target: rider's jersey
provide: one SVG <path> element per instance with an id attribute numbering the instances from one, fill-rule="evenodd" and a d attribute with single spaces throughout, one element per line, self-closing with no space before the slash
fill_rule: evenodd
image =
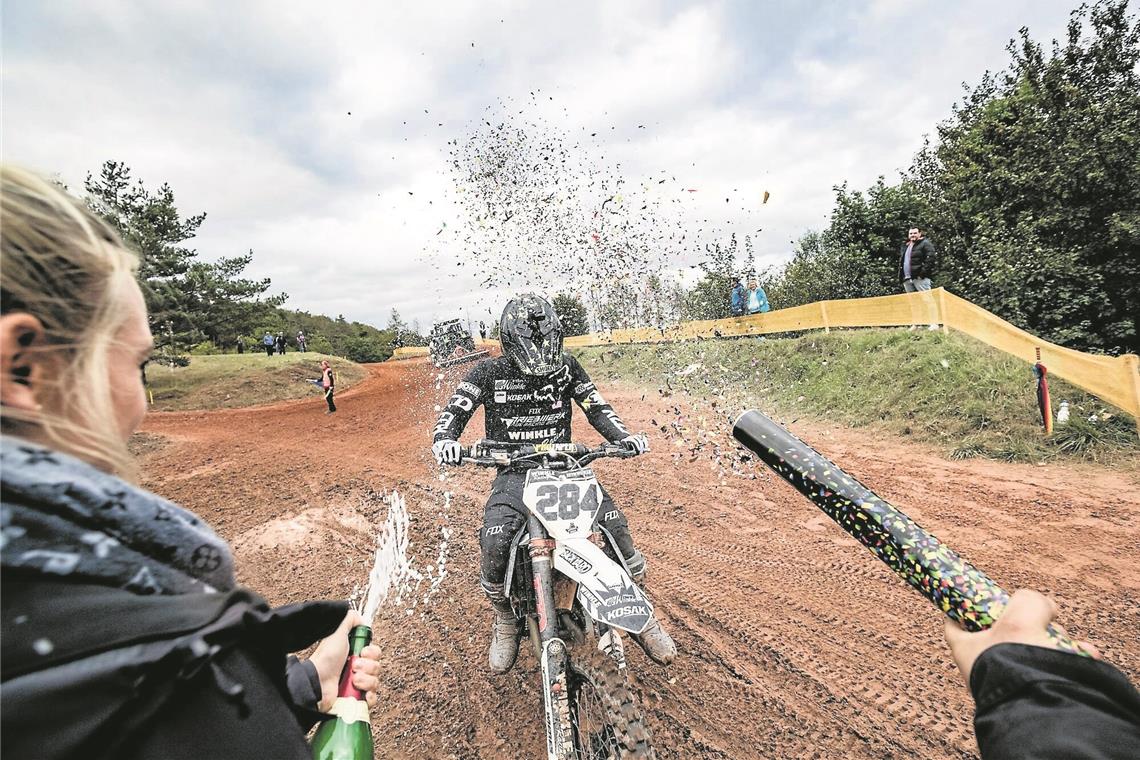
<path id="1" fill-rule="evenodd" d="M 433 431 L 433 441 L 458 439 L 478 406 L 485 405 L 486 439 L 494 441 L 529 443 L 571 443 L 571 400 L 579 405 L 589 421 L 608 441 L 615 442 L 630 435 L 619 417 L 602 397 L 577 359 L 567 353 L 561 370 L 545 377 L 523 374 L 507 356 L 483 360 L 467 374 L 440 415 Z"/>

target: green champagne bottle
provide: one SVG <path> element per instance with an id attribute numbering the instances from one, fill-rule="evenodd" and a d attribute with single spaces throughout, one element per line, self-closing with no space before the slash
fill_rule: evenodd
<path id="1" fill-rule="evenodd" d="M 363 693 L 352 685 L 352 664 L 371 640 L 372 632 L 368 626 L 356 626 L 349 633 L 350 652 L 340 678 L 337 697 L 329 712 L 336 717 L 322 723 L 315 734 L 312 743 L 314 760 L 373 760 L 373 747 L 368 709 Z"/>

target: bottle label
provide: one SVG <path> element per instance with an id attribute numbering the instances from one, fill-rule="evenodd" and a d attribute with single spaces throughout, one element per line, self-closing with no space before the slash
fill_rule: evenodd
<path id="1" fill-rule="evenodd" d="M 338 697 L 329 711 L 329 713 L 349 724 L 360 721 L 365 722 L 369 722 L 368 704 L 364 701 L 349 697 Z"/>

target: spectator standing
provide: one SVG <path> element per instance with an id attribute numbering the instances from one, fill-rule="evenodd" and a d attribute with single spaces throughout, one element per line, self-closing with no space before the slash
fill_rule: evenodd
<path id="1" fill-rule="evenodd" d="M 305 335 L 302 331 L 298 331 L 296 338 L 298 347 L 300 352 L 307 352 L 307 340 Z"/>
<path id="2" fill-rule="evenodd" d="M 487 335 L 487 331 L 485 323 L 481 319 L 479 322 L 479 332 L 481 340 L 486 340 Z"/>
<path id="3" fill-rule="evenodd" d="M 238 336 L 236 340 L 236 349 L 238 354 L 244 354 L 245 348 L 245 344 L 243 336 Z"/>
<path id="4" fill-rule="evenodd" d="M 746 311 L 748 315 L 768 312 L 770 308 L 765 292 L 759 285 L 756 277 L 750 277 L 748 281 L 748 286 L 746 292 Z"/>
<path id="5" fill-rule="evenodd" d="M 276 337 L 275 341 L 276 353 L 279 355 L 285 355 L 286 341 L 283 332 L 279 332 Z"/>
<path id="6" fill-rule="evenodd" d="M 928 294 L 932 287 L 931 277 L 934 272 L 936 251 L 931 241 L 925 237 L 924 232 L 920 227 L 914 226 L 908 230 L 908 240 L 900 247 L 899 277 L 906 293 L 919 292 Z M 927 315 L 911 314 L 916 322 L 924 316 L 929 318 L 929 330 L 933 331 L 938 329 L 937 309 L 932 297 L 924 297 L 922 305 L 912 304 L 912 313 L 916 308 L 925 309 Z M 913 323 L 910 329 L 916 329 Z"/>
<path id="7" fill-rule="evenodd" d="M 275 340 L 271 333 L 266 331 L 262 339 L 262 344 L 266 352 L 267 356 L 272 356 L 275 348 Z"/>
<path id="8" fill-rule="evenodd" d="M 925 237 L 924 231 L 916 225 L 908 230 L 908 240 L 901 245 L 898 274 L 905 292 L 914 292 L 929 291 L 932 285 L 931 278 L 934 272 L 936 251 L 931 241 Z"/>
<path id="9" fill-rule="evenodd" d="M 732 316 L 744 316 L 747 303 L 747 292 L 741 280 L 737 280 L 733 289 L 730 295 L 730 309 Z"/>
<path id="10" fill-rule="evenodd" d="M 321 385 L 324 391 L 324 397 L 328 406 L 328 410 L 325 414 L 331 414 L 336 412 L 336 407 L 334 401 L 335 376 L 328 361 L 322 359 L 321 366 L 322 370 Z"/>

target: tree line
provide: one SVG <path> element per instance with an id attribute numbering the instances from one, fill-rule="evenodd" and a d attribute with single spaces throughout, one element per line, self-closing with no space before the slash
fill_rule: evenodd
<path id="1" fill-rule="evenodd" d="M 1022 328 L 1064 346 L 1113 353 L 1140 351 L 1140 102 L 1140 23 L 1128 15 L 1128 0 L 1103 0 L 1072 12 L 1065 38 L 1046 49 L 1024 27 L 1009 45 L 1009 68 L 967 88 L 964 98 L 894 183 L 881 178 L 863 192 L 839 185 L 829 226 L 800 237 L 790 263 L 766 274 L 769 299 L 776 308 L 823 300 L 899 293 L 897 270 L 900 246 L 909 226 L 923 226 L 939 251 L 935 286 L 941 285 Z"/>
<path id="2" fill-rule="evenodd" d="M 253 259 L 253 251 L 208 262 L 199 259 L 196 251 L 188 246 L 207 217 L 205 213 L 185 216 L 177 209 L 173 190 L 165 183 L 155 190 L 132 178 L 131 169 L 122 162 L 108 161 L 85 181 L 86 201 L 92 209 L 107 221 L 140 257 L 138 280 L 146 300 L 156 344 L 155 359 L 180 364 L 189 362 L 189 354 L 235 352 L 239 336 L 250 350 L 257 350 L 263 335 L 284 333 L 289 345 L 295 347 L 297 332 L 305 332 L 309 350 L 346 357 L 359 362 L 383 361 L 391 355 L 394 344 L 416 345 L 424 342 L 401 318 L 394 308 L 387 330 L 355 321 L 283 308 L 287 293 L 269 294 L 271 279 L 249 279 L 242 274 Z"/>

